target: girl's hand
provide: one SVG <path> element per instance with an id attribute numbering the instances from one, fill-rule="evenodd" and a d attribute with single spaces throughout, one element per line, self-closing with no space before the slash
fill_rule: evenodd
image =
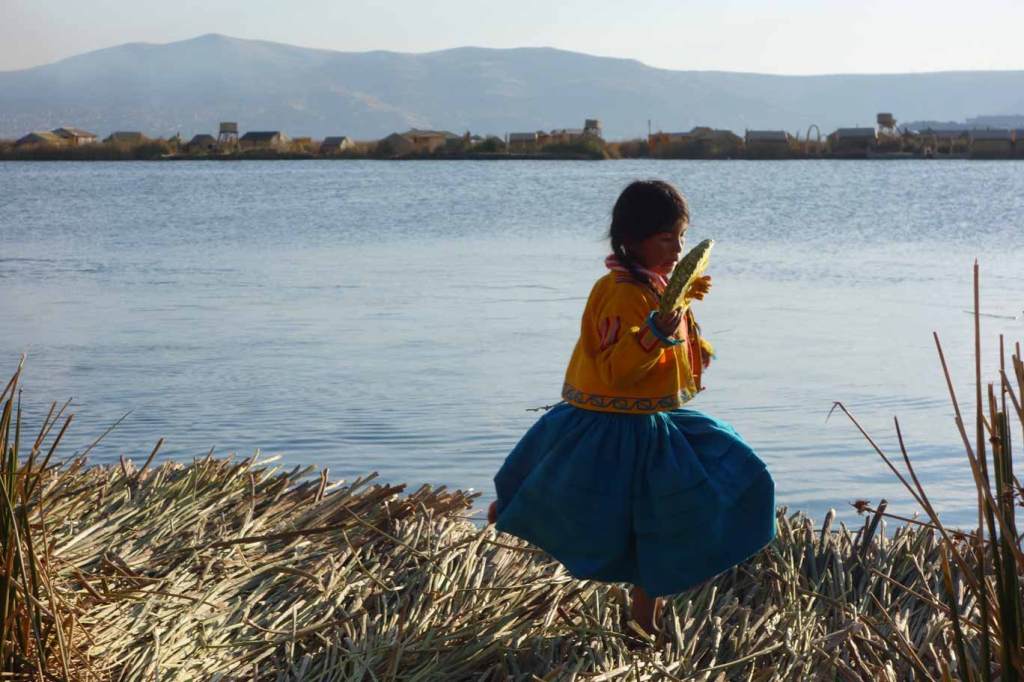
<path id="1" fill-rule="evenodd" d="M 690 299 L 702 300 L 710 290 L 712 285 L 711 278 L 708 274 L 695 279 L 690 286 L 684 297 Z"/>
<path id="2" fill-rule="evenodd" d="M 488 508 L 487 515 L 487 523 L 492 524 L 496 523 L 497 517 L 497 501 L 492 501 Z"/>
<path id="3" fill-rule="evenodd" d="M 683 310 L 677 307 L 669 316 L 664 318 L 659 314 L 655 316 L 654 321 L 656 327 L 665 337 L 672 337 L 676 335 L 678 331 L 683 318 Z"/>

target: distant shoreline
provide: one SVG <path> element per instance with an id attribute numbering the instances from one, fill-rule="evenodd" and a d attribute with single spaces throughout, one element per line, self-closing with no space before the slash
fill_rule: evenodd
<path id="1" fill-rule="evenodd" d="M 986 161 L 1022 161 L 1024 156 L 982 156 L 963 153 L 928 156 L 904 153 L 834 154 L 830 153 L 775 156 L 766 156 L 746 154 L 732 155 L 709 154 L 663 155 L 602 155 L 568 152 L 506 153 L 502 152 L 490 153 L 464 152 L 404 155 L 391 157 L 365 154 L 322 155 L 305 152 L 277 152 L 269 150 L 250 151 L 246 153 L 201 155 L 182 153 L 137 156 L 130 153 L 107 154 L 103 150 L 79 147 L 38 150 L 15 150 L 11 153 L 0 152 L 0 161 L 17 162 L 177 162 L 188 161 L 211 162 L 280 161 L 422 161 L 611 161 L 644 159 L 661 161 L 680 160 L 747 161 L 799 161 L 822 160 L 863 161 L 977 160 Z"/>
<path id="2" fill-rule="evenodd" d="M 890 136 L 877 136 L 872 128 L 860 137 L 839 138 L 802 142 L 781 131 L 749 132 L 746 140 L 728 131 L 698 129 L 684 134 L 654 133 L 646 139 L 607 141 L 591 133 L 566 141 L 529 145 L 493 137 L 480 141 L 454 136 L 441 142 L 440 133 L 395 134 L 383 140 L 363 142 L 347 140 L 343 146 L 301 138 L 287 138 L 265 143 L 183 142 L 180 138 L 150 139 L 137 132 L 133 141 L 76 142 L 72 137 L 66 143 L 10 141 L 0 141 L 0 161 L 136 161 L 363 160 L 530 161 L 648 159 L 736 160 L 799 160 L 822 159 L 862 160 L 966 159 L 1001 160 L 1024 159 L 1024 143 L 1002 138 L 994 141 L 964 137 L 941 141 L 934 137 L 918 136 L 911 140 Z M 33 133 L 41 139 L 56 138 L 55 133 Z M 757 136 L 773 136 L 764 141 Z"/>
<path id="3" fill-rule="evenodd" d="M 567 156 L 541 154 L 424 156 L 417 156 L 386 158 L 373 157 L 317 156 L 294 154 L 235 156 L 200 156 L 180 155 L 151 158 L 82 158 L 70 156 L 66 157 L 10 158 L 0 158 L 0 162 L 21 163 L 96 162 L 112 162 L 116 163 L 135 162 L 151 163 L 156 162 L 241 162 L 264 161 L 322 161 L 341 162 L 364 161 L 391 162 L 456 161 L 610 161 L 646 160 L 653 161 L 751 161 L 755 162 L 788 161 L 882 161 L 890 162 L 909 161 L 1024 161 L 1023 157 L 973 157 L 966 155 L 943 155 L 938 157 L 873 155 L 857 157 L 843 156 L 812 156 L 775 158 L 738 156 L 734 157 L 638 157 L 596 158 L 583 155 Z"/>

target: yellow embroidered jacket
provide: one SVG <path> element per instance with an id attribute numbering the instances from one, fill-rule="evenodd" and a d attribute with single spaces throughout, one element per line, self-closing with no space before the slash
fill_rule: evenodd
<path id="1" fill-rule="evenodd" d="M 588 410 L 641 414 L 671 410 L 681 406 L 701 390 L 700 379 L 705 356 L 711 353 L 710 345 L 702 340 L 691 311 L 687 311 L 682 345 L 666 346 L 651 331 L 646 322 L 647 316 L 659 306 L 655 293 L 624 272 L 611 271 L 596 282 L 590 294 L 583 316 L 580 335 L 566 373 L 562 396 L 569 403 Z"/>

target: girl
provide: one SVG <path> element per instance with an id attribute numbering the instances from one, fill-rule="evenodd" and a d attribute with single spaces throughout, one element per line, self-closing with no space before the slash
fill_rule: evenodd
<path id="1" fill-rule="evenodd" d="M 495 478 L 497 497 L 487 516 L 497 529 L 523 538 L 554 556 L 578 579 L 632 583 L 632 618 L 649 633 L 653 633 L 661 596 L 680 592 L 703 582 L 754 554 L 774 537 L 774 484 L 763 463 L 730 425 L 681 406 L 702 389 L 701 376 L 712 356 L 690 311 L 661 318 L 656 314 L 660 293 L 680 256 L 689 218 L 687 202 L 673 186 L 662 181 L 636 181 L 625 188 L 614 205 L 610 230 L 612 254 L 605 260 L 609 272 L 595 283 L 583 314 L 581 332 L 567 370 L 560 403 L 541 417 L 510 453 Z M 687 297 L 701 300 L 710 288 L 710 277 L 702 277 L 691 288 Z"/>

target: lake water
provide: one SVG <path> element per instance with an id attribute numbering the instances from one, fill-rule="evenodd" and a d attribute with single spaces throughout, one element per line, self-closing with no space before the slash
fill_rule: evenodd
<path id="1" fill-rule="evenodd" d="M 886 448 L 894 445 L 892 417 L 899 415 L 911 452 L 935 502 L 952 523 L 971 524 L 974 495 L 933 344 L 932 330 L 940 332 L 966 410 L 972 398 L 971 264 L 980 259 L 986 372 L 991 378 L 998 333 L 1024 340 L 1024 164 L 1015 162 L 713 162 L 689 161 L 552 162 L 301 162 L 0 163 L 0 364 L 13 371 L 20 353 L 28 353 L 24 385 L 28 421 L 37 424 L 50 400 L 74 399 L 76 418 L 64 454 L 81 449 L 124 413 L 131 413 L 92 454 L 92 462 L 143 459 L 161 435 L 168 439 L 160 457 L 186 460 L 209 452 L 280 454 L 288 465 L 315 463 L 344 478 L 376 470 L 388 481 L 475 488 L 492 497 L 491 476 L 537 414 L 528 409 L 556 402 L 589 287 L 602 274 L 609 210 L 622 186 L 635 177 L 660 177 L 676 183 L 690 198 L 693 220 L 688 242 L 714 237 L 714 291 L 695 310 L 719 355 L 694 406 L 731 422 L 758 450 L 776 477 L 779 502 L 820 516 L 831 506 L 850 521 L 849 500 L 889 498 L 896 510 L 911 511 L 906 495 L 845 417 L 826 418 L 834 400 L 842 400 Z"/>

